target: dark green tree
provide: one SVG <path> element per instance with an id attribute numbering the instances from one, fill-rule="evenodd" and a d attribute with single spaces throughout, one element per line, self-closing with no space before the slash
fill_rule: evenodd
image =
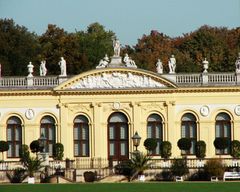
<path id="1" fill-rule="evenodd" d="M 8 151 L 9 150 L 9 146 L 7 142 L 2 140 L 0 142 L 0 151 L 2 154 L 2 158 L 3 156 L 3 152 Z"/>
<path id="2" fill-rule="evenodd" d="M 53 146 L 53 158 L 56 160 L 62 160 L 64 155 L 63 151 L 64 153 L 64 147 L 62 143 L 55 143 Z"/>
<path id="3" fill-rule="evenodd" d="M 27 66 L 30 61 L 34 63 L 36 62 L 39 51 L 39 47 L 37 35 L 28 31 L 26 27 L 17 25 L 15 23 L 12 19 L 0 19 L 0 62 L 2 66 L 2 75 L 20 76 L 27 75 Z"/>

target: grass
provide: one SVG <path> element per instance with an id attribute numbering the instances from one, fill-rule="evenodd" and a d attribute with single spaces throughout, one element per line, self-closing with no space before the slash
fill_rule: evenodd
<path id="1" fill-rule="evenodd" d="M 156 183 L 104 183 L 82 184 L 0 184 L 0 191 L 5 192 L 64 192 L 111 192 L 109 191 L 116 192 L 159 192 L 163 191 L 172 192 L 216 192 L 239 191 L 240 187 L 240 182 L 189 182 L 177 183 L 171 182 L 167 183 L 161 182 Z"/>

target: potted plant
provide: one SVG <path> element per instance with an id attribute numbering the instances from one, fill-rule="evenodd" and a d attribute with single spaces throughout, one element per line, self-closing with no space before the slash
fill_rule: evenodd
<path id="1" fill-rule="evenodd" d="M 191 139 L 187 138 L 182 138 L 178 140 L 177 144 L 180 150 L 187 151 L 189 151 L 191 147 L 192 143 L 191 145 Z"/>
<path id="2" fill-rule="evenodd" d="M 233 158 L 233 160 L 232 164 L 234 167 L 237 166 L 237 162 L 236 159 L 240 157 L 240 141 L 236 140 L 232 140 L 234 141 L 231 141 L 231 149 L 230 153 Z"/>
<path id="3" fill-rule="evenodd" d="M 4 152 L 9 150 L 9 146 L 7 142 L 2 140 L 0 142 L 0 152 L 2 152 L 2 160 L 3 162 L 4 158 L 3 154 Z"/>
<path id="4" fill-rule="evenodd" d="M 215 137 L 214 144 L 215 148 L 221 151 L 223 151 L 225 149 L 229 147 L 230 143 L 230 142 L 229 138 L 223 137 L 217 137 L 216 139 Z M 221 153 L 220 154 L 221 156 Z"/>
<path id="5" fill-rule="evenodd" d="M 83 174 L 85 182 L 94 182 L 95 180 L 95 173 L 91 171 L 85 171 L 87 172 L 83 172 L 85 173 Z"/>
<path id="6" fill-rule="evenodd" d="M 133 174 L 130 180 L 132 180 L 137 176 L 143 181 L 145 180 L 144 171 L 150 167 L 151 163 L 152 162 L 148 162 L 152 159 L 151 158 L 148 154 L 145 154 L 141 152 L 136 152 L 132 154 L 131 163 L 131 167 L 133 171 Z"/>
<path id="7" fill-rule="evenodd" d="M 27 173 L 28 177 L 28 183 L 35 183 L 34 173 L 35 173 L 40 170 L 43 166 L 40 164 L 42 164 L 42 160 L 37 157 L 31 157 L 28 149 L 29 149 L 27 145 L 22 145 L 19 152 L 20 152 L 20 161 L 22 162 L 25 169 Z M 32 148 L 31 151 L 36 153 L 37 149 L 37 147 L 33 147 L 38 145 L 32 145 Z M 35 143 L 37 142 L 33 142 L 30 144 Z"/>
<path id="8" fill-rule="evenodd" d="M 183 177 L 184 175 L 189 173 L 189 170 L 187 164 L 186 159 L 174 159 L 171 167 L 171 171 L 174 176 L 175 176 L 177 182 L 177 180 L 183 181 Z"/>
<path id="9" fill-rule="evenodd" d="M 32 153 L 37 153 L 41 151 L 41 149 L 40 144 L 38 140 L 35 140 L 31 142 L 30 145 L 30 149 Z"/>
<path id="10" fill-rule="evenodd" d="M 53 156 L 54 160 L 62 160 L 64 155 L 63 151 L 64 153 L 64 147 L 62 143 L 55 143 L 53 146 Z"/>
<path id="11" fill-rule="evenodd" d="M 169 167 L 168 162 L 165 161 L 171 156 L 171 152 L 172 146 L 170 142 L 168 141 L 163 141 L 160 146 L 160 153 L 161 157 L 165 160 L 164 161 L 163 167 Z"/>
<path id="12" fill-rule="evenodd" d="M 200 140 L 198 141 L 197 142 L 195 146 L 196 156 L 198 158 L 198 162 L 197 166 L 199 167 L 203 167 L 204 165 L 202 161 L 202 160 L 206 155 L 206 143 L 204 141 Z"/>
<path id="13" fill-rule="evenodd" d="M 144 145 L 147 151 L 150 153 L 155 150 L 157 146 L 157 142 L 155 138 L 148 138 L 144 141 Z"/>

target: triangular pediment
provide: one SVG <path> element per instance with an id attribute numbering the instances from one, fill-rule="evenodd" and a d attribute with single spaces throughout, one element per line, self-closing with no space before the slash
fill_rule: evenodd
<path id="1" fill-rule="evenodd" d="M 173 83 L 169 81 L 155 73 L 139 69 L 119 68 L 105 68 L 103 69 L 98 69 L 82 73 L 68 80 L 54 89 L 57 90 L 95 90 L 105 90 L 126 89 L 155 89 L 174 88 L 178 87 Z"/>

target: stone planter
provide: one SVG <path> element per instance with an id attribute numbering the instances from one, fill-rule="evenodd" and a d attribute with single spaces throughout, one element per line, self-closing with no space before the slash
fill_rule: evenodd
<path id="1" fill-rule="evenodd" d="M 28 184 L 34 184 L 35 182 L 35 178 L 33 177 L 28 177 Z"/>

